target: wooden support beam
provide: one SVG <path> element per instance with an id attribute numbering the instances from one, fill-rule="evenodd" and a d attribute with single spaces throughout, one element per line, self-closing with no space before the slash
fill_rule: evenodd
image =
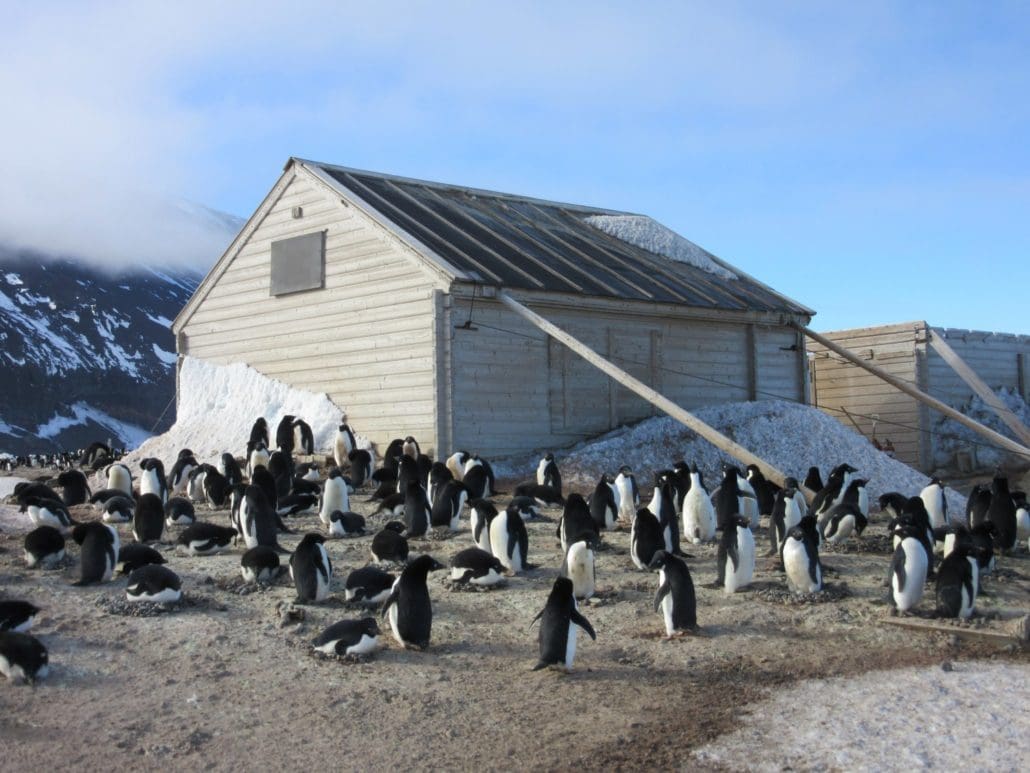
<path id="1" fill-rule="evenodd" d="M 959 376 L 966 384 L 970 386 L 1014 433 L 1025 444 L 1030 445 L 1030 430 L 1001 401 L 995 393 L 946 341 L 944 337 L 939 331 L 930 329 L 929 334 L 929 344 Z"/>
<path id="2" fill-rule="evenodd" d="M 755 464 L 768 479 L 782 486 L 786 475 L 781 471 L 701 420 L 645 384 L 616 366 L 586 345 L 514 299 L 506 291 L 501 291 L 498 296 L 499 300 L 516 313 L 582 357 L 588 362 L 683 424 L 720 449 L 746 465 Z M 800 485 L 799 489 L 810 502 L 815 493 Z"/>
<path id="3" fill-rule="evenodd" d="M 1008 451 L 1030 459 L 1030 449 L 992 430 L 906 382 L 897 378 L 822 335 L 796 323 L 792 323 L 812 339 L 844 358 L 875 375 L 905 393 L 976 432 Z"/>

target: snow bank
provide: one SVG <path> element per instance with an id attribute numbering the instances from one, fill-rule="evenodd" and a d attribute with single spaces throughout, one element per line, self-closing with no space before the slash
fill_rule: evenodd
<path id="1" fill-rule="evenodd" d="M 725 279 L 737 279 L 736 275 L 715 261 L 707 251 L 649 217 L 633 215 L 619 216 L 598 215 L 585 217 L 586 223 L 614 237 L 655 254 L 688 264 Z"/>
<path id="2" fill-rule="evenodd" d="M 991 444 L 989 440 L 965 426 L 947 417 L 940 416 L 933 428 L 936 440 L 934 447 L 934 464 L 940 467 L 954 467 L 956 451 L 964 451 L 973 455 L 975 467 L 979 469 L 995 468 L 1016 457 L 1006 451 Z M 990 406 L 986 404 L 980 396 L 974 394 L 969 403 L 959 408 L 963 414 L 1016 441 L 1021 442 L 1003 422 Z M 1000 388 L 995 393 L 1005 406 L 1009 408 L 1023 424 L 1030 426 L 1030 408 L 1018 391 Z M 1030 460 L 1020 459 L 1024 464 Z"/>
<path id="3" fill-rule="evenodd" d="M 27 482 L 27 479 L 16 477 L 0 477 L 0 500 L 13 494 L 16 485 L 22 482 Z"/>
<path id="4" fill-rule="evenodd" d="M 179 380 L 181 397 L 175 424 L 165 434 L 146 440 L 129 458 L 130 462 L 146 457 L 157 457 L 170 467 L 181 448 L 190 448 L 200 460 L 215 463 L 223 452 L 228 451 L 239 456 L 244 454 L 253 422 L 260 416 L 266 417 L 272 436 L 282 415 L 291 414 L 306 421 L 312 428 L 316 453 L 331 451 L 336 431 L 344 412 L 326 396 L 292 388 L 282 382 L 271 379 L 243 364 L 222 366 L 186 356 L 183 362 Z"/>
<path id="5" fill-rule="evenodd" d="M 860 476 L 867 479 L 871 502 L 889 490 L 915 496 L 929 481 L 928 477 L 876 449 L 864 438 L 817 409 L 785 401 L 761 401 L 710 406 L 693 411 L 697 417 L 801 482 L 810 466 L 818 464 L 825 477 L 833 466 L 846 462 L 859 470 Z M 650 489 L 654 471 L 668 468 L 676 461 L 696 462 L 710 490 L 721 480 L 721 466 L 728 461 L 743 466 L 671 417 L 660 417 L 617 429 L 597 439 L 580 444 L 556 456 L 564 480 L 585 493 L 592 490 L 602 472 L 616 473 L 623 464 L 631 465 L 642 488 Z M 522 480 L 532 478 L 540 453 L 501 460 L 493 464 L 497 476 Z M 951 491 L 949 506 L 963 510 L 965 498 Z"/>

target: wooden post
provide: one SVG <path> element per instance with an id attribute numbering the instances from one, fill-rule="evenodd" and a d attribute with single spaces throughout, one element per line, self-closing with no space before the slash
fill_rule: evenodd
<path id="1" fill-rule="evenodd" d="M 944 336 L 936 330 L 930 330 L 929 344 L 959 376 L 966 384 L 970 386 L 1016 435 L 1024 443 L 1030 445 L 1030 430 L 1005 406 L 994 392 L 945 340 Z"/>
<path id="2" fill-rule="evenodd" d="M 853 363 L 875 375 L 903 392 L 971 429 L 1008 451 L 1030 459 L 1030 449 L 1021 445 L 981 424 L 933 397 L 864 360 L 849 350 L 837 344 L 824 336 L 796 323 L 792 323 L 801 330 L 810 338 Z"/>
<path id="3" fill-rule="evenodd" d="M 512 298 L 507 292 L 501 291 L 498 295 L 499 300 L 519 315 L 582 357 L 588 362 L 677 420 L 720 449 L 746 465 L 756 464 L 767 479 L 783 485 L 786 474 L 727 437 L 615 365 L 575 338 Z M 810 501 L 815 493 L 799 485 L 799 489 Z"/>

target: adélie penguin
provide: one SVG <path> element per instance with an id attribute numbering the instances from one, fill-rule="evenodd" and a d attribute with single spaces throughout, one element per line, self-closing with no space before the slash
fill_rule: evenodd
<path id="1" fill-rule="evenodd" d="M 27 534 L 24 540 L 24 558 L 27 566 L 31 568 L 37 566 L 52 568 L 60 563 L 65 555 L 65 538 L 58 529 L 51 526 L 45 525 L 38 527 Z"/>
<path id="2" fill-rule="evenodd" d="M 199 521 L 187 527 L 178 537 L 177 544 L 185 549 L 189 556 L 206 556 L 216 554 L 227 547 L 237 534 L 236 529 Z"/>
<path id="3" fill-rule="evenodd" d="M 333 511 L 329 517 L 329 523 L 328 532 L 330 536 L 341 537 L 359 536 L 365 533 L 365 518 L 358 513 L 350 512 Z"/>
<path id="4" fill-rule="evenodd" d="M 573 582 L 565 577 L 557 577 L 544 607 L 533 619 L 532 624 L 540 620 L 539 639 L 539 659 L 533 670 L 538 670 L 552 666 L 562 666 L 567 672 L 572 670 L 576 649 L 577 628 L 581 628 L 596 641 L 596 634 L 590 622 L 579 612 L 573 589 Z"/>
<path id="5" fill-rule="evenodd" d="M 619 518 L 626 522 L 631 523 L 634 518 L 640 503 L 639 489 L 634 475 L 631 468 L 627 465 L 623 465 L 615 479 L 615 485 L 619 492 Z"/>
<path id="6" fill-rule="evenodd" d="M 799 505 L 798 499 L 794 496 L 797 491 L 797 483 L 795 478 L 786 478 L 784 487 L 775 494 L 772 513 L 770 517 L 769 535 L 773 552 L 776 556 L 780 556 L 783 543 L 789 531 L 797 526 L 804 514 L 804 510 Z"/>
<path id="7" fill-rule="evenodd" d="M 432 605 L 427 584 L 427 576 L 430 571 L 444 569 L 443 565 L 429 555 L 421 555 L 406 566 L 395 582 L 381 612 L 388 620 L 395 639 L 405 648 L 425 650 L 430 643 L 432 624 Z"/>
<path id="8" fill-rule="evenodd" d="M 405 529 L 404 524 L 398 521 L 389 521 L 373 538 L 370 549 L 371 556 L 373 560 L 380 563 L 389 562 L 403 563 L 407 562 L 409 554 L 409 543 L 402 533 Z"/>
<path id="9" fill-rule="evenodd" d="M 496 556 L 478 547 L 472 547 L 461 550 L 453 556 L 450 562 L 451 574 L 451 580 L 461 584 L 468 583 L 479 586 L 488 587 L 500 583 L 505 572 L 505 567 Z"/>
<path id="10" fill-rule="evenodd" d="M 323 601 L 328 597 L 333 573 L 332 565 L 324 546 L 325 537 L 317 533 L 309 533 L 304 535 L 291 557 L 289 565 L 291 574 L 297 593 L 296 603 L 317 603 Z"/>
<path id="11" fill-rule="evenodd" d="M 320 499 L 319 516 L 323 524 L 329 525 L 331 513 L 335 511 L 345 512 L 350 511 L 348 486 L 341 470 L 337 467 L 333 467 L 329 472 L 326 480 L 323 485 Z"/>
<path id="12" fill-rule="evenodd" d="M 682 507 L 683 537 L 696 544 L 713 540 L 716 535 L 716 513 L 709 494 L 704 485 L 702 477 L 695 462 L 691 467 L 689 475 L 691 485 L 684 498 Z"/>
<path id="13" fill-rule="evenodd" d="M 498 513 L 498 509 L 487 499 L 477 499 L 469 502 L 470 514 L 470 524 L 473 540 L 477 547 L 488 552 L 492 552 L 490 540 L 490 523 Z"/>
<path id="14" fill-rule="evenodd" d="M 661 610 L 668 638 L 697 630 L 695 589 L 688 567 L 683 560 L 661 549 L 656 553 L 648 568 L 658 572 L 658 586 L 654 600 L 654 612 Z"/>
<path id="15" fill-rule="evenodd" d="M 147 564 L 163 564 L 167 563 L 161 553 L 149 546 L 138 543 L 129 543 L 120 547 L 117 561 L 118 571 L 122 574 L 129 574 L 136 569 Z"/>
<path id="16" fill-rule="evenodd" d="M 135 541 L 142 543 L 160 541 L 163 532 L 165 520 L 164 503 L 158 495 L 151 493 L 141 494 L 136 506 L 133 518 L 132 530 Z"/>
<path id="17" fill-rule="evenodd" d="M 48 652 L 42 643 L 29 634 L 11 631 L 2 631 L 0 635 L 0 671 L 8 680 L 32 684 L 48 674 Z"/>
<path id="18" fill-rule="evenodd" d="M 553 453 L 548 453 L 539 461 L 536 473 L 536 481 L 538 485 L 552 487 L 561 493 L 562 487 L 562 480 L 560 472 L 554 457 Z"/>
<path id="19" fill-rule="evenodd" d="M 76 526 L 72 533 L 73 540 L 80 545 L 80 579 L 72 584 L 80 586 L 111 580 L 117 561 L 120 545 L 118 533 L 112 526 L 95 521 Z"/>
<path id="20" fill-rule="evenodd" d="M 996 549 L 1003 552 L 1011 550 L 1015 545 L 1018 532 L 1017 528 L 1016 505 L 1010 493 L 1008 479 L 999 474 L 992 479 L 991 502 L 986 514 L 986 520 L 993 522 L 995 529 L 994 537 Z"/>
<path id="21" fill-rule="evenodd" d="M 164 505 L 165 520 L 166 526 L 187 525 L 195 522 L 196 519 L 195 508 L 192 502 L 183 497 L 171 497 Z"/>
<path id="22" fill-rule="evenodd" d="M 892 557 L 889 579 L 890 584 L 889 601 L 899 612 L 904 613 L 916 606 L 922 597 L 926 580 L 928 563 L 927 554 L 919 538 L 920 526 L 910 523 L 903 523 L 895 530 L 895 535 L 900 541 Z"/>
<path id="23" fill-rule="evenodd" d="M 661 526 L 656 516 L 648 508 L 638 508 L 632 523 L 630 539 L 631 557 L 634 565 L 641 570 L 647 570 L 656 553 L 666 547 Z"/>
<path id="24" fill-rule="evenodd" d="M 557 527 L 556 534 L 560 540 L 563 551 L 567 551 L 569 546 L 574 542 L 583 539 L 596 543 L 599 538 L 597 528 L 589 507 L 583 497 L 577 493 L 571 493 L 567 498 L 563 513 Z"/>
<path id="25" fill-rule="evenodd" d="M 618 516 L 618 492 L 611 478 L 606 474 L 602 474 L 589 500 L 589 511 L 598 532 L 612 529 Z"/>
<path id="26" fill-rule="evenodd" d="M 351 656 L 372 654 L 379 646 L 378 638 L 380 631 L 377 621 L 373 618 L 369 617 L 358 620 L 345 620 L 332 624 L 313 640 L 312 645 L 314 650 L 327 655 Z"/>
<path id="27" fill-rule="evenodd" d="M 753 535 L 749 526 L 749 519 L 742 516 L 737 516 L 726 523 L 720 541 L 717 556 L 718 582 L 728 595 L 751 583 L 755 565 L 755 551 Z"/>
<path id="28" fill-rule="evenodd" d="M 969 554 L 970 543 L 959 543 L 944 559 L 938 567 L 936 585 L 936 601 L 938 616 L 967 619 L 972 615 L 979 588 L 979 570 L 976 559 Z"/>
<path id="29" fill-rule="evenodd" d="M 595 577 L 595 558 L 590 541 L 580 540 L 570 544 L 566 552 L 561 571 L 561 575 L 570 579 L 573 583 L 573 594 L 578 599 L 587 599 L 594 595 L 596 582 Z"/>
<path id="30" fill-rule="evenodd" d="M 490 543 L 491 551 L 509 571 L 515 574 L 534 567 L 528 562 L 528 533 L 524 523 L 516 508 L 510 506 L 499 513 L 490 520 Z"/>
<path id="31" fill-rule="evenodd" d="M 812 515 L 807 515 L 788 531 L 781 547 L 781 560 L 790 587 L 797 594 L 807 594 L 821 592 L 823 585 L 822 569 L 818 553 L 818 537 L 816 519 Z"/>
<path id="32" fill-rule="evenodd" d="M 41 610 L 30 602 L 19 600 L 0 600 L 0 631 L 13 631 L 25 633 L 32 627 L 36 616 Z"/>
<path id="33" fill-rule="evenodd" d="M 449 480 L 438 491 L 431 509 L 431 525 L 435 528 L 444 528 L 454 531 L 458 530 L 461 516 L 468 498 L 468 489 L 462 481 Z"/>
<path id="34" fill-rule="evenodd" d="M 346 601 L 367 606 L 377 606 L 383 603 L 389 596 L 396 577 L 376 566 L 370 565 L 352 571 L 346 578 L 344 591 Z"/>
<path id="35" fill-rule="evenodd" d="M 429 528 L 432 514 L 426 491 L 417 480 L 410 480 L 406 485 L 404 493 L 404 514 L 407 538 L 425 536 Z"/>
<path id="36" fill-rule="evenodd" d="M 165 604 L 178 602 L 182 598 L 181 581 L 177 574 L 167 567 L 159 564 L 147 564 L 134 570 L 129 574 L 126 590 L 127 600 L 133 602 L 147 602 Z"/>
<path id="37" fill-rule="evenodd" d="M 279 555 L 273 548 L 259 545 L 246 551 L 241 558 L 241 574 L 245 582 L 267 584 L 273 582 L 286 571 L 286 567 L 282 567 Z"/>

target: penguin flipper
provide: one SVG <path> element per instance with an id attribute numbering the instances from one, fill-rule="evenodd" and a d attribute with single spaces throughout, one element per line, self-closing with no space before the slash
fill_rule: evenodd
<path id="1" fill-rule="evenodd" d="M 546 668 L 550 665 L 546 661 L 540 660 L 531 670 L 535 672 Z"/>
<path id="2" fill-rule="evenodd" d="M 527 628 L 531 628 L 536 621 L 540 619 L 544 612 L 546 607 L 540 610 L 533 618 Z"/>
<path id="3" fill-rule="evenodd" d="M 399 596 L 399 592 L 397 588 L 394 588 L 389 596 L 383 604 L 381 611 L 381 615 L 384 619 L 388 611 L 391 606 L 398 601 Z"/>
<path id="4" fill-rule="evenodd" d="M 571 621 L 579 626 L 589 634 L 593 640 L 596 640 L 596 634 L 590 622 L 577 610 L 573 609 L 570 616 Z"/>
<path id="5" fill-rule="evenodd" d="M 658 612 L 663 599 L 671 590 L 668 582 L 666 582 L 661 584 L 657 590 L 654 600 L 653 607 L 654 612 Z"/>

